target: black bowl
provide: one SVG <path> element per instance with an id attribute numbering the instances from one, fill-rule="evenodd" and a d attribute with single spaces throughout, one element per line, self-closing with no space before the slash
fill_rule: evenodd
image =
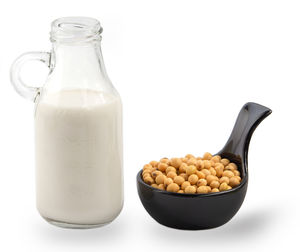
<path id="1" fill-rule="evenodd" d="M 137 173 L 137 187 L 139 196 L 142 203 L 147 212 L 159 223 L 169 227 L 180 229 L 195 230 L 213 228 L 223 225 L 231 219 L 237 212 L 242 204 L 246 194 L 248 182 L 248 170 L 247 166 L 248 160 L 248 149 L 251 137 L 255 129 L 263 119 L 273 112 L 268 108 L 255 103 L 248 103 L 244 105 L 239 114 L 231 134 L 223 149 L 218 154 L 223 158 L 227 158 L 231 161 L 236 163 L 241 174 L 242 178 L 240 185 L 230 190 L 215 193 L 203 194 L 183 194 L 164 191 L 152 187 L 145 183 L 142 178 L 142 170 Z"/>

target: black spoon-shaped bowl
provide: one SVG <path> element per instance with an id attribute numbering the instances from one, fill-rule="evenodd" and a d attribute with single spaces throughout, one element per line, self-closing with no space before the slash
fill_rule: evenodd
<path id="1" fill-rule="evenodd" d="M 248 149 L 251 137 L 255 129 L 260 123 L 265 118 L 272 112 L 269 108 L 263 106 L 255 103 L 247 103 L 242 108 L 239 114 L 231 134 L 227 142 L 221 151 L 217 153 L 223 158 L 227 158 L 231 161 L 236 163 L 241 174 L 242 178 L 240 185 L 230 190 L 215 193 L 205 194 L 182 194 L 164 191 L 151 187 L 142 180 L 142 170 L 137 173 L 137 187 L 139 196 L 142 203 L 147 212 L 159 223 L 169 227 L 180 229 L 195 230 L 213 228 L 223 225 L 231 219 L 237 212 L 242 204 L 246 194 L 248 182 Z"/>

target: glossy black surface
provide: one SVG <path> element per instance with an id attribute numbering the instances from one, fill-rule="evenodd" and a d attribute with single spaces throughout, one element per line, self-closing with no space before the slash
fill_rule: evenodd
<path id="1" fill-rule="evenodd" d="M 242 181 L 240 185 L 232 190 L 215 193 L 205 194 L 181 194 L 164 191 L 154 188 L 143 182 L 141 175 L 142 169 L 137 175 L 137 187 L 139 196 L 142 203 L 147 212 L 159 223 L 172 228 L 195 230 L 202 229 L 212 228 L 220 226 L 229 221 L 236 213 L 242 204 L 246 194 L 248 182 L 248 169 L 247 165 L 248 149 L 251 137 L 255 129 L 263 119 L 273 112 L 268 108 L 255 103 L 247 103 L 242 108 L 239 114 L 231 134 L 227 142 L 221 151 L 217 153 L 223 158 L 228 158 L 232 161 L 238 164 L 242 177 Z"/>

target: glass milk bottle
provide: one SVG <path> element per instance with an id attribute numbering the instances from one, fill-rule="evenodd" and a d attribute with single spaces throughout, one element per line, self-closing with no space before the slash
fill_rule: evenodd
<path id="1" fill-rule="evenodd" d="M 22 96 L 33 101 L 35 105 L 35 149 L 36 171 L 36 192 L 37 208 L 42 217 L 54 225 L 72 228 L 86 228 L 97 227 L 109 223 L 117 217 L 123 207 L 122 140 L 122 107 L 120 97 L 108 78 L 103 62 L 100 45 L 102 28 L 96 19 L 82 17 L 69 17 L 55 20 L 52 24 L 51 33 L 52 50 L 50 53 L 44 52 L 32 52 L 21 55 L 13 64 L 11 70 L 11 81 L 17 92 Z M 49 73 L 46 83 L 40 88 L 30 87 L 21 81 L 20 72 L 22 65 L 29 60 L 36 60 L 44 62 L 49 68 Z"/>

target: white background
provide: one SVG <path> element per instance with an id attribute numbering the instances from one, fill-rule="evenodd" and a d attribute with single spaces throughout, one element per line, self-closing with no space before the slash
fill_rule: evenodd
<path id="1" fill-rule="evenodd" d="M 299 250 L 298 236 L 300 203 L 299 188 L 299 118 L 300 20 L 300 6 L 298 1 L 239 1 L 142 1 L 86 0 L 18 1 L 1 1 L 0 12 L 1 33 L 0 46 L 0 111 L 1 117 L 0 146 L 1 150 L 0 201 L 1 224 L 0 231 L 0 251 L 125 251 L 129 250 L 146 251 L 267 251 Z M 99 229 L 87 230 L 66 230 L 49 225 L 38 214 L 35 208 L 33 126 L 33 103 L 22 99 L 12 88 L 9 78 L 9 68 L 14 59 L 25 51 L 50 50 L 49 34 L 51 21 L 58 17 L 75 15 L 89 16 L 99 19 L 104 27 L 102 48 L 108 74 L 122 96 L 124 108 L 124 139 L 125 205 L 119 217 L 111 224 Z M 241 106 L 248 101 L 258 102 L 271 108 L 274 112 L 258 128 L 252 139 L 249 156 L 250 181 L 246 199 L 238 214 L 228 223 L 219 228 L 202 231 L 183 231 L 167 228 L 155 222 L 143 208 L 137 195 L 135 180 L 136 173 L 146 162 L 166 156 L 181 156 L 189 153 L 200 155 L 207 151 L 215 153 L 222 147 L 228 137 Z M 37 85 L 44 81 L 47 71 L 43 64 L 37 63 L 24 69 L 24 78 L 30 83 Z"/>

